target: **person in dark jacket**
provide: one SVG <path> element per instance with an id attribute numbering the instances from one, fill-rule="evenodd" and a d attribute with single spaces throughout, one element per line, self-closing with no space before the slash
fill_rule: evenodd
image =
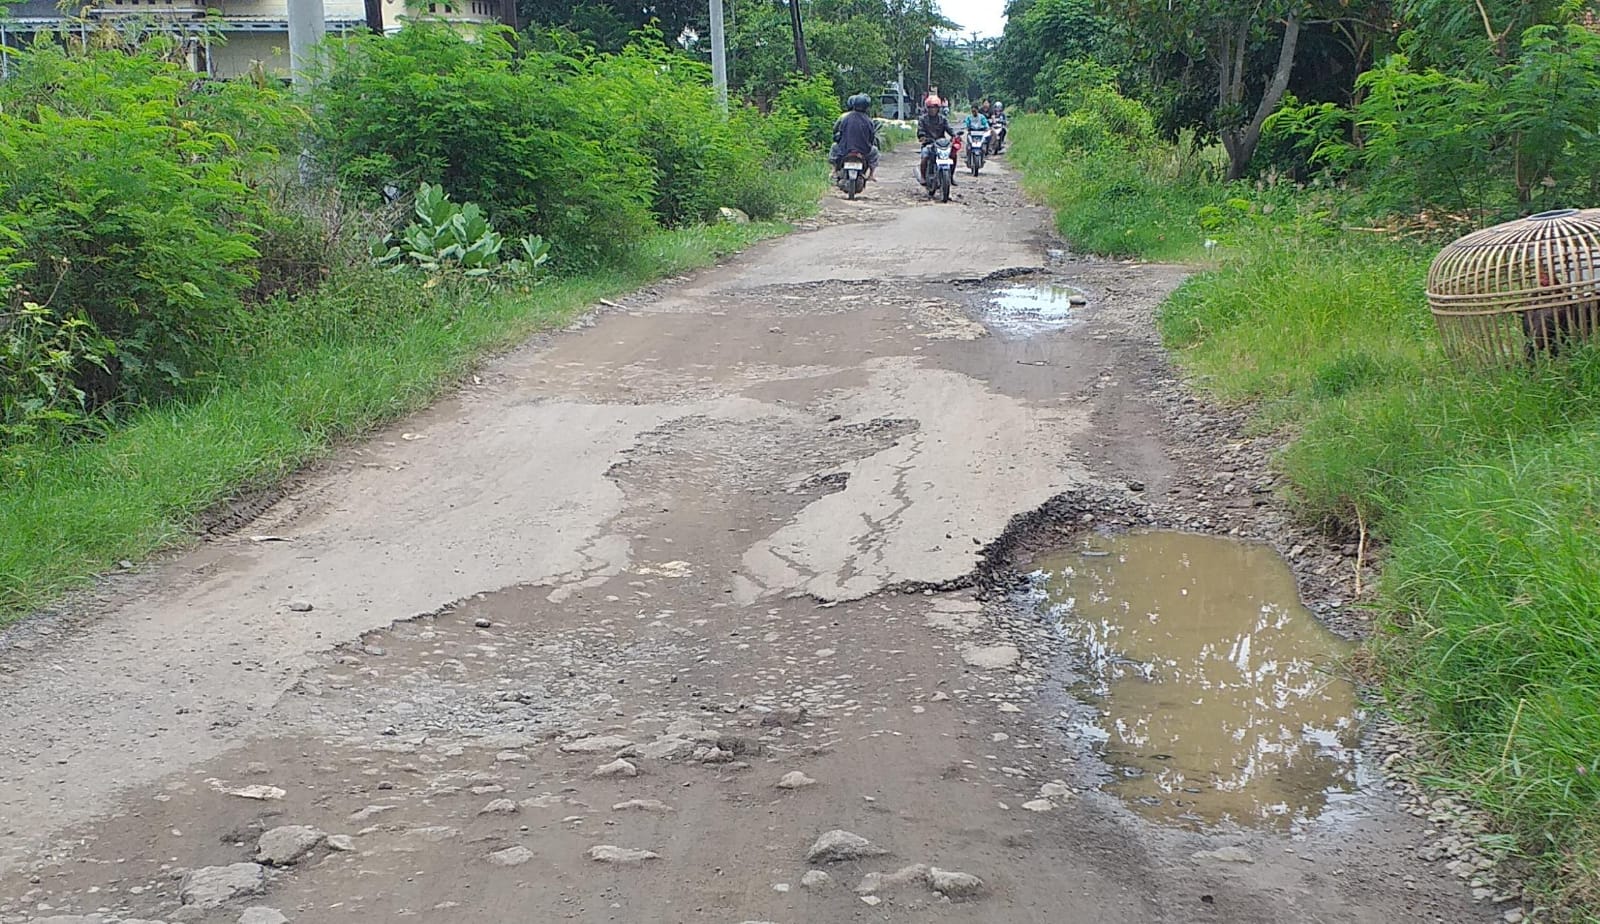
<path id="1" fill-rule="evenodd" d="M 834 128 L 834 143 L 830 151 L 829 162 L 836 175 L 842 167 L 845 157 L 853 151 L 862 154 L 866 159 L 868 168 L 867 180 L 875 180 L 875 171 L 879 161 L 879 150 L 876 144 L 876 126 L 867 113 L 871 98 L 865 94 L 856 94 L 847 100 L 848 109 L 836 122 Z"/>
<path id="2" fill-rule="evenodd" d="M 925 184 L 927 180 L 927 172 L 934 156 L 934 144 L 939 139 L 948 136 L 954 140 L 958 137 L 943 112 L 943 103 L 939 98 L 930 96 L 927 101 L 927 112 L 918 120 L 917 127 L 918 140 L 922 147 L 919 169 L 919 181 Z M 956 185 L 952 171 L 952 185 Z"/>

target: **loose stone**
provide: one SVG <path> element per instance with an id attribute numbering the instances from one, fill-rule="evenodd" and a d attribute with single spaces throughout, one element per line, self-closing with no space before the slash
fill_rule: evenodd
<path id="1" fill-rule="evenodd" d="M 490 801 L 478 811 L 477 815 L 507 815 L 519 813 L 520 808 L 515 801 L 505 798 L 501 798 Z"/>
<path id="2" fill-rule="evenodd" d="M 839 828 L 823 833 L 808 851 L 807 860 L 813 863 L 825 863 L 840 862 L 887 854 L 885 850 L 875 847 L 867 839 Z"/>
<path id="3" fill-rule="evenodd" d="M 181 904 L 194 906 L 203 910 L 214 908 L 240 896 L 258 894 L 265 889 L 266 869 L 258 863 L 236 863 L 231 865 L 208 867 L 192 870 L 183 877 L 179 890 Z"/>
<path id="4" fill-rule="evenodd" d="M 488 855 L 489 862 L 497 866 L 510 867 L 523 864 L 531 860 L 534 856 L 531 850 L 521 845 L 517 845 L 497 851 Z"/>
<path id="5" fill-rule="evenodd" d="M 659 859 L 660 855 L 652 851 L 646 850 L 620 847 L 612 845 L 598 845 L 589 849 L 587 854 L 590 859 L 599 862 L 617 864 L 635 864 Z"/>
<path id="6" fill-rule="evenodd" d="M 929 884 L 934 890 L 952 898 L 964 898 L 979 895 L 985 890 L 985 883 L 977 876 L 964 872 L 945 870 L 934 867 L 928 870 Z"/>
<path id="7" fill-rule="evenodd" d="M 799 771 L 792 771 L 784 775 L 775 785 L 777 789 L 794 790 L 814 785 L 818 782 Z"/>
<path id="8" fill-rule="evenodd" d="M 287 866 L 295 863 L 323 842 L 325 833 L 313 827 L 302 825 L 291 825 L 274 828 L 262 834 L 258 840 L 257 861 L 275 866 Z"/>
<path id="9" fill-rule="evenodd" d="M 613 753 L 624 748 L 631 746 L 634 742 L 620 736 L 608 735 L 580 739 L 567 742 L 559 746 L 561 753 L 577 754 Z"/>

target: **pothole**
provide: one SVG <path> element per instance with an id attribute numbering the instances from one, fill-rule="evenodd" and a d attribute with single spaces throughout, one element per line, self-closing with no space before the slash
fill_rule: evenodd
<path id="1" fill-rule="evenodd" d="M 1294 576 L 1284 561 L 1268 546 L 1190 533 L 1151 531 L 1088 539 L 1089 548 L 1039 558 L 1036 584 L 1080 664 L 1081 680 L 1073 691 L 1088 705 L 1074 721 L 1073 731 L 1096 742 L 1114 777 L 1104 787 L 1151 821 L 1199 829 L 1226 826 L 1289 830 L 1315 818 L 1357 791 L 1360 771 L 1358 700 L 1353 685 L 1336 672 L 1348 648 L 1299 603 Z"/>
<path id="2" fill-rule="evenodd" d="M 983 308 L 983 322 L 992 328 L 1015 334 L 1026 334 L 1062 328 L 1081 319 L 1081 312 L 1087 304 L 1087 296 L 1081 289 L 1061 284 L 1039 285 L 1016 284 L 1003 287 L 995 291 L 985 302 Z"/>

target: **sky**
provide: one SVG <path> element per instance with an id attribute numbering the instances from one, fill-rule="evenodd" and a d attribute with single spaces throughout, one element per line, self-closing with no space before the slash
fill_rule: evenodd
<path id="1" fill-rule="evenodd" d="M 952 20 L 961 24 L 963 36 L 976 30 L 983 37 L 999 37 L 1003 30 L 1005 0 L 939 0 L 939 5 L 946 16 Z"/>

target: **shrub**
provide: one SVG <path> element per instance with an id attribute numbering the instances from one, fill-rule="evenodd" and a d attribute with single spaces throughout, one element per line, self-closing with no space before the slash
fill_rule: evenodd
<path id="1" fill-rule="evenodd" d="M 674 226 L 712 220 L 721 206 L 736 205 L 756 217 L 770 216 L 772 207 L 764 203 L 764 189 L 771 184 L 765 170 L 772 151 L 763 142 L 759 116 L 751 108 L 734 104 L 726 115 L 715 98 L 709 67 L 667 49 L 656 34 L 643 33 L 620 54 L 595 57 L 576 79 L 580 95 L 619 117 L 611 119 L 604 142 L 606 150 L 637 152 L 651 168 L 650 207 L 663 225 Z"/>
<path id="2" fill-rule="evenodd" d="M 821 77 L 808 78 L 796 76 L 790 80 L 778 94 L 773 103 L 770 119 L 780 126 L 799 125 L 805 151 L 813 152 L 829 148 L 833 140 L 833 126 L 842 113 L 841 101 L 830 81 Z M 794 154 L 783 150 L 783 154 Z"/>
<path id="3" fill-rule="evenodd" d="M 243 292 L 253 277 L 255 227 L 263 212 L 245 181 L 272 156 L 265 132 L 234 137 L 207 121 L 225 108 L 235 126 L 288 120 L 277 91 L 240 86 L 202 92 L 188 72 L 149 53 L 101 52 L 73 56 L 43 41 L 15 57 L 13 76 L 0 86 L 0 222 L 16 242 L 11 305 L 32 301 L 43 307 L 57 330 L 115 347 L 90 351 L 101 360 L 64 365 L 88 410 L 119 399 L 138 400 L 166 394 L 213 365 L 219 352 L 230 347 Z"/>
<path id="4" fill-rule="evenodd" d="M 314 134 L 322 162 L 341 179 L 375 197 L 386 187 L 437 183 L 458 200 L 483 203 L 495 224 L 511 234 L 535 233 L 550 241 L 556 257 L 569 263 L 588 263 L 622 254 L 650 228 L 651 168 L 643 154 L 605 141 L 617 137 L 616 124 L 643 116 L 650 100 L 637 93 L 597 98 L 593 82 L 573 78 L 586 72 L 585 62 L 551 51 L 516 59 L 509 30 L 489 29 L 468 41 L 444 23 L 411 23 L 394 36 L 358 35 L 330 46 L 325 71 L 312 96 L 318 111 Z"/>

